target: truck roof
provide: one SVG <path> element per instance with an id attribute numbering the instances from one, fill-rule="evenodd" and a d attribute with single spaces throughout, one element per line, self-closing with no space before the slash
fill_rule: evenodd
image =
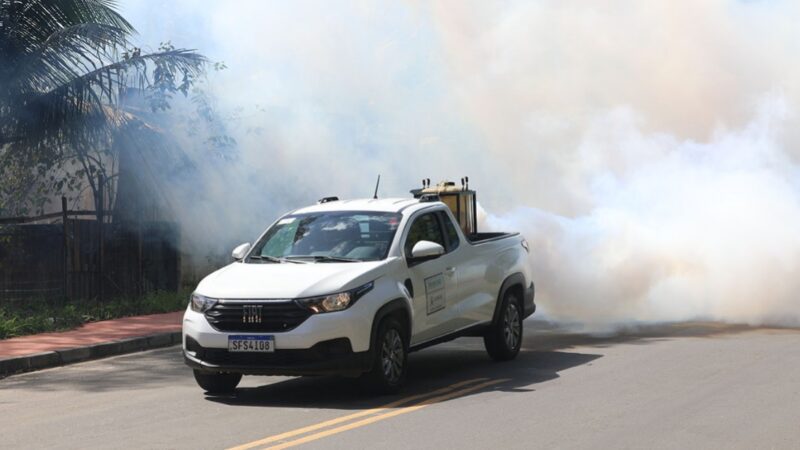
<path id="1" fill-rule="evenodd" d="M 429 202 L 420 202 L 419 199 L 407 198 L 382 198 L 380 199 L 362 199 L 340 200 L 330 201 L 298 209 L 292 212 L 292 214 L 299 214 L 319 212 L 338 211 L 355 211 L 398 212 L 408 209 L 409 213 L 433 204 Z"/>

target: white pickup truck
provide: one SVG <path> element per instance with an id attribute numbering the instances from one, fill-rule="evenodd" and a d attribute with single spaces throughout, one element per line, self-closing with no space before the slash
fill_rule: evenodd
<path id="1" fill-rule="evenodd" d="M 520 350 L 524 318 L 535 312 L 534 293 L 526 241 L 517 233 L 475 233 L 474 190 L 457 189 L 450 182 L 431 195 L 414 191 L 419 198 L 411 199 L 322 200 L 316 205 L 297 210 L 280 217 L 252 244 L 243 244 L 233 251 L 234 262 L 205 277 L 198 285 L 183 318 L 183 351 L 199 385 L 209 393 L 233 392 L 243 375 L 361 375 L 369 385 L 383 392 L 394 392 L 402 385 L 407 369 L 407 353 L 461 336 L 482 336 L 489 355 L 496 360 L 514 359 Z"/>

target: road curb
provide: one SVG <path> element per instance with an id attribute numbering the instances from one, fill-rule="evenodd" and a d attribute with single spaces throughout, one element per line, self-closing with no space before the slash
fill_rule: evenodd
<path id="1" fill-rule="evenodd" d="M 18 373 L 33 371 L 80 362 L 151 349 L 170 346 L 181 343 L 181 331 L 161 333 L 145 336 L 125 339 L 73 348 L 51 351 L 28 355 L 0 359 L 0 379 Z"/>

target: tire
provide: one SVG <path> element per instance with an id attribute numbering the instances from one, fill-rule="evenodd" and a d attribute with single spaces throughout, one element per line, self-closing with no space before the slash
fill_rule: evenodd
<path id="1" fill-rule="evenodd" d="M 194 370 L 194 376 L 197 384 L 209 394 L 225 394 L 234 392 L 242 377 L 242 374 L 228 373 L 220 373 L 206 372 L 198 370 Z"/>
<path id="2" fill-rule="evenodd" d="M 396 318 L 388 317 L 381 322 L 372 344 L 374 351 L 374 360 L 371 370 L 364 374 L 364 380 L 368 389 L 378 394 L 390 394 L 397 393 L 401 388 L 405 380 L 407 369 L 408 343 L 406 330 Z"/>
<path id="3" fill-rule="evenodd" d="M 508 292 L 504 297 L 501 305 L 500 314 L 496 323 L 494 323 L 484 336 L 484 342 L 486 350 L 490 357 L 497 361 L 504 361 L 513 360 L 519 353 L 521 346 L 523 334 L 523 320 L 521 307 L 521 303 L 514 293 Z"/>

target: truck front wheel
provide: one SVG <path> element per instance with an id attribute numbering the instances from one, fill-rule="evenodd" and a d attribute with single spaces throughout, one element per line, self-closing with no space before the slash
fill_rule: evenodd
<path id="1" fill-rule="evenodd" d="M 380 323 L 373 343 L 374 357 L 372 369 L 366 373 L 364 378 L 370 389 L 379 393 L 389 394 L 398 392 L 405 379 L 406 374 L 408 346 L 405 331 L 399 321 L 389 316 Z"/>
<path id="2" fill-rule="evenodd" d="M 491 327 L 484 336 L 484 342 L 487 352 L 491 358 L 497 361 L 504 361 L 514 359 L 520 351 L 523 333 L 522 314 L 520 307 L 520 302 L 514 293 L 509 292 L 504 296 L 499 318 Z"/>
<path id="3" fill-rule="evenodd" d="M 221 394 L 233 392 L 242 378 L 242 374 L 204 372 L 199 370 L 194 370 L 194 376 L 198 385 L 210 394 Z"/>

